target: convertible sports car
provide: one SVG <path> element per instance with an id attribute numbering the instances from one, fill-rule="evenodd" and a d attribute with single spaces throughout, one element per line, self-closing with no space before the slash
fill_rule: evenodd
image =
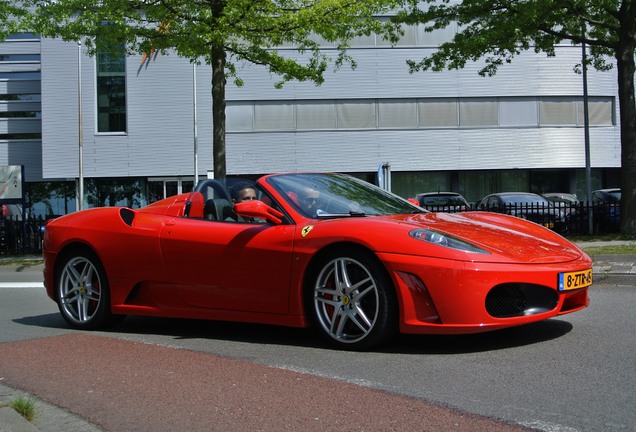
<path id="1" fill-rule="evenodd" d="M 358 350 L 369 349 L 391 340 L 397 332 L 417 334 L 452 334 L 481 332 L 525 324 L 580 310 L 588 305 L 588 288 L 592 282 L 592 259 L 565 238 L 537 224 L 511 216 L 480 211 L 453 214 L 429 212 L 401 198 L 356 178 L 339 174 L 297 173 L 267 175 L 250 184 L 240 183 L 231 188 L 216 180 L 202 180 L 193 192 L 171 197 L 139 209 L 109 207 L 91 209 L 60 217 L 47 224 L 44 237 L 45 287 L 66 321 L 77 329 L 96 329 L 128 314 L 248 322 L 313 328 L 337 347 Z M 239 192 L 247 187 L 257 199 L 239 200 Z"/>

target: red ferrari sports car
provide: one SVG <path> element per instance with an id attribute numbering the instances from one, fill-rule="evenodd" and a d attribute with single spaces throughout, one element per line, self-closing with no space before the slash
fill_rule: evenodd
<path id="1" fill-rule="evenodd" d="M 250 184 L 242 183 L 232 188 L 216 180 L 202 180 L 192 192 L 171 197 L 139 209 L 109 207 L 90 209 L 54 219 L 46 227 L 44 238 L 45 282 L 48 296 L 56 302 L 64 319 L 76 329 L 96 329 L 126 314 L 249 322 L 301 327 L 312 326 L 329 341 L 341 348 L 363 350 L 388 342 L 397 332 L 417 334 L 456 334 L 488 331 L 535 322 L 582 309 L 589 305 L 588 288 L 592 282 L 591 258 L 563 237 L 539 225 L 513 216 L 486 212 L 432 213 L 366 182 L 342 174 L 294 173 L 267 175 Z"/>

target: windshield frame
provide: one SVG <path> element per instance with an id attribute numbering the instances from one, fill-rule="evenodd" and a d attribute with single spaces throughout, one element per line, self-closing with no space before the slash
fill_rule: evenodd
<path id="1" fill-rule="evenodd" d="M 266 180 L 280 195 L 284 199 L 301 214 L 306 217 L 315 219 L 347 217 L 382 216 L 401 214 L 426 213 L 427 211 L 394 194 L 365 181 L 346 174 L 332 173 L 291 173 L 267 176 Z"/>

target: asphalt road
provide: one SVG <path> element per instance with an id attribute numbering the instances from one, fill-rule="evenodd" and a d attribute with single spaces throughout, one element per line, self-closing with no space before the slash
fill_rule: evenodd
<path id="1" fill-rule="evenodd" d="M 31 360 L 24 360 L 24 369 L 12 362 L 3 364 L 0 357 L 0 375 L 21 376 L 23 385 L 35 387 L 48 379 L 51 391 L 65 371 L 45 370 L 50 366 L 76 367 L 75 375 L 92 371 L 90 367 L 72 364 L 68 350 L 81 350 L 86 356 L 111 356 L 117 369 L 109 371 L 107 361 L 90 386 L 93 392 L 110 387 L 112 392 L 131 390 L 124 382 L 114 387 L 109 377 L 120 379 L 121 370 L 144 361 L 150 369 L 164 358 L 148 359 L 155 355 L 177 356 L 184 352 L 211 355 L 206 361 L 229 359 L 242 365 L 234 374 L 248 374 L 252 367 L 272 367 L 269 375 L 284 374 L 289 379 L 322 379 L 321 384 L 303 383 L 303 389 L 316 385 L 329 401 L 330 381 L 335 392 L 343 386 L 361 398 L 370 390 L 380 390 L 383 395 L 406 396 L 399 405 L 409 412 L 409 403 L 423 401 L 539 430 L 565 432 L 636 431 L 636 413 L 633 402 L 636 385 L 636 337 L 633 320 L 636 303 L 636 288 L 632 286 L 599 285 L 591 289 L 591 306 L 583 311 L 541 323 L 487 334 L 464 336 L 402 336 L 386 349 L 378 352 L 356 353 L 332 350 L 325 346 L 308 331 L 255 325 L 181 320 L 130 317 L 112 331 L 85 333 L 68 330 L 54 305 L 40 288 L 0 288 L 0 350 L 5 356 L 32 353 Z M 261 371 L 255 375 L 253 395 L 263 384 Z M 350 416 L 352 423 L 344 430 L 365 430 L 354 425 L 364 420 Z M 295 409 L 319 402 L 300 398 Z M 405 430 L 377 425 L 366 430 Z M 80 408 L 82 401 L 89 402 L 90 398 L 80 397 L 73 403 Z M 196 370 L 202 359 L 187 363 Z M 171 362 L 186 363 L 184 359 L 172 358 Z M 468 430 L 465 425 L 456 426 L 456 430 Z M 403 419 L 405 413 L 392 408 Z M 332 424 L 334 431 L 344 425 Z M 90 372 L 84 380 L 92 381 Z M 337 412 L 344 407 L 334 406 Z"/>

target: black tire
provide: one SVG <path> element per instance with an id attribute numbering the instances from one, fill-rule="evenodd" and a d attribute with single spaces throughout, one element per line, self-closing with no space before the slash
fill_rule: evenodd
<path id="1" fill-rule="evenodd" d="M 337 347 L 352 350 L 366 350 L 380 346 L 396 335 L 398 327 L 398 310 L 395 289 L 381 262 L 370 252 L 355 248 L 345 248 L 335 253 L 329 254 L 318 260 L 312 268 L 305 288 L 306 310 L 313 325 L 328 342 Z"/>
<path id="2" fill-rule="evenodd" d="M 77 249 L 66 254 L 61 259 L 57 267 L 55 292 L 57 304 L 61 314 L 68 324 L 77 329 L 88 330 L 97 329 L 113 322 L 113 317 L 111 313 L 110 296 L 108 282 L 104 268 L 95 253 L 87 249 Z"/>

